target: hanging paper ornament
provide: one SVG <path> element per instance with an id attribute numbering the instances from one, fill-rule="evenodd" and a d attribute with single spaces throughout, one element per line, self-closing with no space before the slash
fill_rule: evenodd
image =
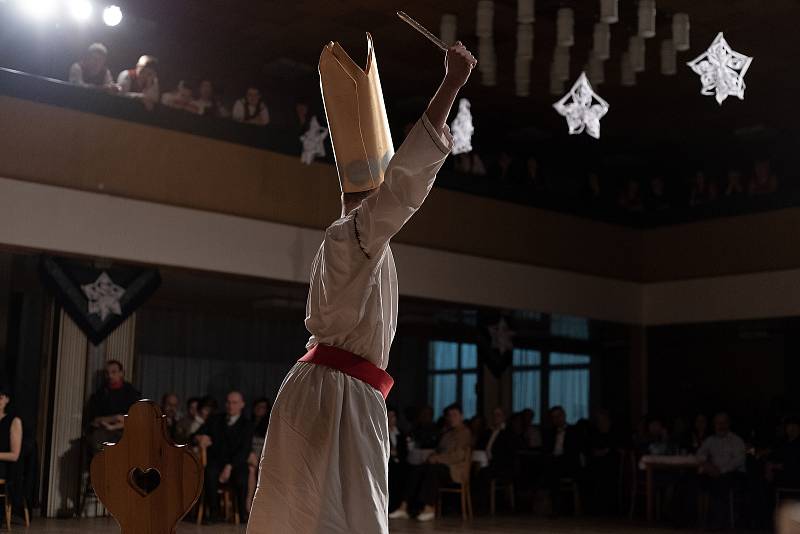
<path id="1" fill-rule="evenodd" d="M 628 50 L 633 68 L 635 72 L 643 72 L 645 69 L 645 40 L 640 36 L 631 36 L 629 40 L 629 46 Z"/>
<path id="2" fill-rule="evenodd" d="M 660 53 L 661 59 L 661 74 L 669 76 L 677 74 L 677 60 L 675 47 L 673 41 L 669 39 L 662 40 Z"/>
<path id="3" fill-rule="evenodd" d="M 517 35 L 517 57 L 524 57 L 529 59 L 533 57 L 534 43 L 533 25 L 529 23 L 518 24 Z"/>
<path id="4" fill-rule="evenodd" d="M 619 18 L 618 0 L 601 0 L 600 4 L 601 10 L 600 16 L 600 20 L 609 24 L 612 24 L 618 22 Z"/>
<path id="5" fill-rule="evenodd" d="M 463 98 L 459 101 L 458 111 L 456 116 L 450 127 L 450 129 L 453 139 L 453 144 L 452 153 L 455 155 L 472 151 L 471 139 L 474 132 L 473 122 L 470 108 L 471 104 L 467 99 Z"/>
<path id="6" fill-rule="evenodd" d="M 449 46 L 451 46 L 457 41 L 457 16 L 453 14 L 445 14 L 442 15 L 440 31 L 440 37 L 443 42 Z"/>
<path id="7" fill-rule="evenodd" d="M 531 59 L 528 57 L 517 57 L 515 60 L 515 92 L 516 96 L 523 97 L 529 96 L 530 92 L 530 71 Z"/>
<path id="8" fill-rule="evenodd" d="M 478 52 L 478 68 L 481 74 L 481 83 L 485 86 L 492 86 L 496 85 L 496 56 L 492 37 L 479 37 Z"/>
<path id="9" fill-rule="evenodd" d="M 574 11 L 570 8 L 560 8 L 557 13 L 557 46 L 568 47 L 574 45 Z"/>
<path id="10" fill-rule="evenodd" d="M 609 110 L 609 104 L 595 93 L 585 74 L 581 73 L 578 79 L 567 94 L 554 104 L 556 111 L 566 118 L 570 135 L 576 135 L 581 133 L 585 130 L 590 136 L 599 139 L 600 135 L 600 120 Z"/>
<path id="11" fill-rule="evenodd" d="M 566 47 L 559 47 L 555 47 L 553 63 L 554 69 L 554 76 L 560 81 L 564 82 L 570 79 L 570 49 Z"/>
<path id="12" fill-rule="evenodd" d="M 636 83 L 636 76 L 631 59 L 629 51 L 622 54 L 621 63 L 621 85 L 628 87 L 634 86 Z"/>
<path id="13" fill-rule="evenodd" d="M 639 0 L 638 13 L 638 35 L 644 38 L 653 38 L 656 34 L 656 0 Z"/>
<path id="14" fill-rule="evenodd" d="M 312 116 L 310 121 L 308 130 L 300 136 L 302 147 L 301 162 L 308 165 L 312 164 L 317 157 L 325 157 L 326 153 L 324 145 L 324 141 L 329 134 L 328 128 L 322 127 L 319 123 L 316 116 Z"/>
<path id="15" fill-rule="evenodd" d="M 535 0 L 518 0 L 517 7 L 518 7 L 517 14 L 517 22 L 523 24 L 529 24 L 535 21 Z"/>
<path id="16" fill-rule="evenodd" d="M 672 37 L 676 51 L 688 51 L 690 48 L 690 22 L 689 15 L 685 13 L 677 13 L 673 16 L 672 23 Z"/>
<path id="17" fill-rule="evenodd" d="M 745 84 L 744 77 L 751 63 L 753 58 L 737 52 L 732 49 L 724 38 L 723 33 L 720 32 L 707 50 L 693 60 L 687 63 L 700 77 L 702 86 L 701 93 L 705 95 L 714 95 L 720 105 L 729 96 L 735 96 L 742 100 L 744 99 Z"/>
<path id="18" fill-rule="evenodd" d="M 606 60 L 610 58 L 610 27 L 608 23 L 602 22 L 598 22 L 594 24 L 593 41 L 593 52 L 596 57 L 602 60 Z"/>
<path id="19" fill-rule="evenodd" d="M 481 37 L 491 37 L 493 33 L 494 2 L 490 0 L 479 0 L 477 4 L 476 36 Z"/>

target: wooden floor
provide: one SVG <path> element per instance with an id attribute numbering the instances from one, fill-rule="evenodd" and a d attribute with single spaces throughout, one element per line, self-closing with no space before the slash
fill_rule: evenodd
<path id="1" fill-rule="evenodd" d="M 674 530 L 620 521 L 560 519 L 551 521 L 537 518 L 518 517 L 478 518 L 468 524 L 456 519 L 445 519 L 423 524 L 410 520 L 391 521 L 390 529 L 392 534 L 423 533 L 502 534 L 635 534 L 653 533 L 664 534 L 695 534 L 704 531 L 690 530 Z M 27 531 L 22 525 L 12 525 L 12 531 L 33 533 L 60 534 L 110 534 L 120 532 L 115 522 L 111 519 L 57 520 L 48 520 L 36 519 Z M 182 523 L 178 529 L 178 534 L 243 534 L 245 530 L 244 526 L 236 527 L 232 525 L 196 526 L 189 523 Z"/>

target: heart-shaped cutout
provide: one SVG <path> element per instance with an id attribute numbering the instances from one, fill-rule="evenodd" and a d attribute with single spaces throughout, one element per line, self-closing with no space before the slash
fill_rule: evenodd
<path id="1" fill-rule="evenodd" d="M 153 491 L 160 485 L 161 477 L 159 471 L 154 468 L 148 468 L 144 470 L 137 467 L 131 470 L 129 474 L 128 481 L 131 487 L 144 498 Z"/>

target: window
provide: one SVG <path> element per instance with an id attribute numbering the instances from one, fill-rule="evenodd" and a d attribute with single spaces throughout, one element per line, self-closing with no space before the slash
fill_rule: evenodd
<path id="1" fill-rule="evenodd" d="M 589 321 L 585 318 L 563 315 L 553 314 L 550 319 L 550 332 L 552 336 L 584 340 L 589 340 Z"/>
<path id="2" fill-rule="evenodd" d="M 473 344 L 444 341 L 431 341 L 429 349 L 429 401 L 434 410 L 435 417 L 441 415 L 445 407 L 455 402 L 460 403 L 465 417 L 473 417 L 477 411 L 477 396 L 478 368 L 477 345 Z"/>
<path id="3" fill-rule="evenodd" d="M 542 407 L 563 406 L 567 415 L 568 422 L 573 423 L 582 418 L 587 418 L 589 414 L 590 368 L 591 356 L 584 354 L 576 354 L 555 352 L 545 353 L 530 349 L 514 349 L 513 356 L 512 384 L 513 406 L 515 412 L 529 407 L 534 410 L 536 423 L 541 421 Z"/>

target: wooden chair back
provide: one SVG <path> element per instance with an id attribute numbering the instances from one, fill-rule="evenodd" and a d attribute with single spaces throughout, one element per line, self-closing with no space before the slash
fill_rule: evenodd
<path id="1" fill-rule="evenodd" d="M 199 459 L 184 445 L 176 446 L 168 436 L 166 423 L 158 406 L 153 401 L 143 400 L 134 404 L 126 417 L 123 436 L 117 444 L 109 444 L 93 458 L 90 471 L 92 482 L 96 495 L 120 525 L 122 534 L 173 534 L 179 521 L 193 506 L 201 494 L 203 481 L 203 470 Z"/>

